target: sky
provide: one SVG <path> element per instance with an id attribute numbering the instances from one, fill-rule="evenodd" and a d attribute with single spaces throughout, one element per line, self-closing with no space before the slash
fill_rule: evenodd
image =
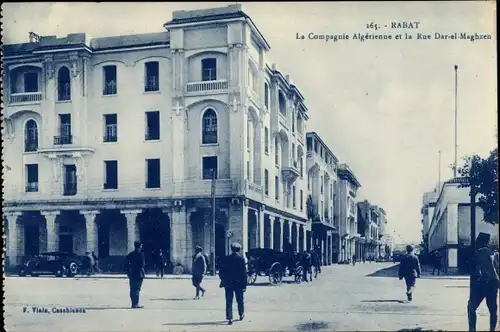
<path id="1" fill-rule="evenodd" d="M 362 186 L 358 196 L 384 208 L 387 212 L 388 226 L 397 241 L 420 242 L 422 193 L 434 189 L 438 180 L 438 151 L 441 151 L 441 181 L 452 177 L 451 165 L 454 159 L 454 101 L 455 65 L 459 65 L 457 102 L 458 120 L 458 158 L 475 153 L 485 156 L 497 146 L 496 35 L 495 2 L 342 2 L 240 3 L 272 47 L 267 60 L 276 64 L 281 72 L 289 75 L 304 96 L 309 112 L 308 130 L 317 132 L 341 161 L 349 164 Z M 27 42 L 29 30 L 41 35 L 64 36 L 69 33 L 84 32 L 94 37 L 165 31 L 162 25 L 172 18 L 172 11 L 226 6 L 228 2 L 142 3 L 3 3 L 3 43 Z M 342 40 L 338 42 L 307 39 L 308 34 L 351 34 L 357 33 L 414 34 L 413 40 Z M 415 40 L 417 33 L 433 35 L 437 32 L 443 34 L 455 33 L 490 34 L 491 40 Z M 416 22 L 420 22 L 418 29 L 390 29 L 391 22 Z M 376 32 L 365 27 L 372 22 L 380 26 Z M 306 40 L 296 39 L 297 33 L 306 35 Z"/>

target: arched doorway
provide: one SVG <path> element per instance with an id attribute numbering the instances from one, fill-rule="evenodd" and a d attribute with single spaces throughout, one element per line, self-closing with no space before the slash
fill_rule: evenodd
<path id="1" fill-rule="evenodd" d="M 150 270 L 154 269 L 157 256 L 159 250 L 162 250 L 165 257 L 170 261 L 170 221 L 168 216 L 163 213 L 161 209 L 146 209 L 137 218 L 140 234 L 140 240 L 143 245 L 143 250 L 146 262 L 146 270 Z"/>

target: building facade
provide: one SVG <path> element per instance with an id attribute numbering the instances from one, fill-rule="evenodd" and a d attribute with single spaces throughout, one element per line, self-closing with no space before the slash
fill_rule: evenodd
<path id="1" fill-rule="evenodd" d="M 345 262 L 352 259 L 356 252 L 356 245 L 360 242 L 361 234 L 358 233 L 356 202 L 357 191 L 361 186 L 354 173 L 347 164 L 343 163 L 338 166 L 337 171 L 339 182 L 339 248 L 340 248 L 338 262 Z"/>
<path id="2" fill-rule="evenodd" d="M 321 247 L 322 257 L 323 264 L 327 265 L 338 262 L 339 246 L 339 210 L 338 197 L 339 191 L 337 175 L 337 171 L 338 159 L 323 141 L 316 132 L 311 132 L 306 134 L 307 144 L 307 161 L 308 183 L 308 200 L 311 204 L 309 213 L 309 217 L 312 221 L 313 241 L 313 245 Z"/>
<path id="3" fill-rule="evenodd" d="M 444 259 L 443 266 L 446 272 L 450 273 L 463 272 L 468 272 L 468 255 L 470 254 L 471 230 L 470 216 L 471 216 L 469 188 L 460 186 L 464 182 L 464 178 L 456 178 L 445 182 L 442 186 L 436 201 L 429 228 L 429 252 L 434 252 L 439 251 Z M 476 216 L 476 236 L 481 232 L 487 233 L 491 235 L 490 245 L 498 249 L 499 241 L 499 224 L 493 225 L 484 222 L 483 217 L 483 210 L 478 203 L 475 210 Z"/>
<path id="4" fill-rule="evenodd" d="M 362 259 L 377 259 L 381 257 L 382 239 L 383 235 L 380 231 L 381 218 L 385 218 L 385 213 L 381 213 L 382 209 L 374 205 L 370 204 L 368 200 L 366 200 L 357 203 L 358 213 L 358 222 L 360 226 L 358 232 L 363 235 L 359 247 L 362 254 L 358 256 Z"/>
<path id="5" fill-rule="evenodd" d="M 430 227 L 436 204 L 437 199 L 439 195 L 437 188 L 436 190 L 424 193 L 423 195 L 421 213 L 422 235 L 422 241 L 425 247 L 424 250 L 429 250 L 428 244 Z"/>
<path id="6" fill-rule="evenodd" d="M 90 39 L 84 34 L 71 34 L 63 38 L 30 34 L 30 43 L 4 45 L 4 164 L 5 174 L 3 212 L 7 235 L 7 257 L 10 267 L 18 264 L 27 256 L 46 251 L 96 252 L 102 265 L 121 267 L 123 256 L 132 249 L 135 239 L 143 242 L 148 264 L 156 250 L 162 249 L 174 264 L 190 269 L 194 245 L 199 244 L 217 257 L 227 253 L 230 242 L 239 241 L 245 250 L 257 247 L 282 249 L 284 241 L 290 241 L 296 250 L 305 249 L 311 229 L 306 213 L 307 174 L 304 170 L 307 114 L 304 98 L 289 76 L 281 74 L 276 66 L 267 64 L 268 42 L 238 4 L 222 8 L 174 12 L 172 20 L 165 24 L 166 32 Z M 215 196 L 215 214 L 211 208 Z"/>

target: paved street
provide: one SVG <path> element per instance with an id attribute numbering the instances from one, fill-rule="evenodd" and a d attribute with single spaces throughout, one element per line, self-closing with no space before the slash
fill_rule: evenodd
<path id="1" fill-rule="evenodd" d="M 141 296 L 141 301 L 145 308 L 135 310 L 129 309 L 128 282 L 123 278 L 99 278 L 85 277 L 74 279 L 60 279 L 44 277 L 34 278 L 8 277 L 5 283 L 5 322 L 7 331 L 135 331 L 249 331 L 380 330 L 463 330 L 467 329 L 466 306 L 468 295 L 468 281 L 463 278 L 425 278 L 418 280 L 414 302 L 408 303 L 405 299 L 404 282 L 395 279 L 391 263 L 366 263 L 355 266 L 337 265 L 326 267 L 320 277 L 312 283 L 299 285 L 286 283 L 277 287 L 267 286 L 267 278 L 260 277 L 261 285 L 250 286 L 246 293 L 246 317 L 244 322 L 236 322 L 231 326 L 225 326 L 223 290 L 218 288 L 218 279 L 208 278 L 204 283 L 207 290 L 205 297 L 198 301 L 192 300 L 194 291 L 189 279 L 145 279 Z M 32 305 L 51 310 L 55 307 L 86 308 L 86 313 L 31 313 Z M 479 309 L 478 330 L 486 330 L 488 323 L 487 310 L 484 302 Z M 366 276 L 379 270 L 376 276 Z M 22 313 L 25 306 L 29 312 Z"/>

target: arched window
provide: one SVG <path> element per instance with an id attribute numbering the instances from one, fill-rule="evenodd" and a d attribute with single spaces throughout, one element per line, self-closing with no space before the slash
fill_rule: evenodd
<path id="1" fill-rule="evenodd" d="M 268 108 L 269 108 L 269 87 L 267 83 L 265 83 L 265 97 L 264 95 L 265 99 L 265 107 Z"/>
<path id="2" fill-rule="evenodd" d="M 71 90 L 70 73 L 68 68 L 64 66 L 59 69 L 57 78 L 58 80 L 58 101 L 66 101 L 71 100 Z"/>
<path id="3" fill-rule="evenodd" d="M 38 134 L 37 123 L 32 119 L 30 119 L 30 120 L 26 122 L 25 129 L 25 152 L 32 152 L 37 151 L 38 147 Z"/>
<path id="4" fill-rule="evenodd" d="M 203 113 L 202 122 L 202 144 L 217 144 L 217 115 L 213 109 L 208 109 Z"/>
<path id="5" fill-rule="evenodd" d="M 286 116 L 286 103 L 285 98 L 282 92 L 280 90 L 279 95 L 278 101 L 279 103 L 279 110 L 282 115 Z"/>

